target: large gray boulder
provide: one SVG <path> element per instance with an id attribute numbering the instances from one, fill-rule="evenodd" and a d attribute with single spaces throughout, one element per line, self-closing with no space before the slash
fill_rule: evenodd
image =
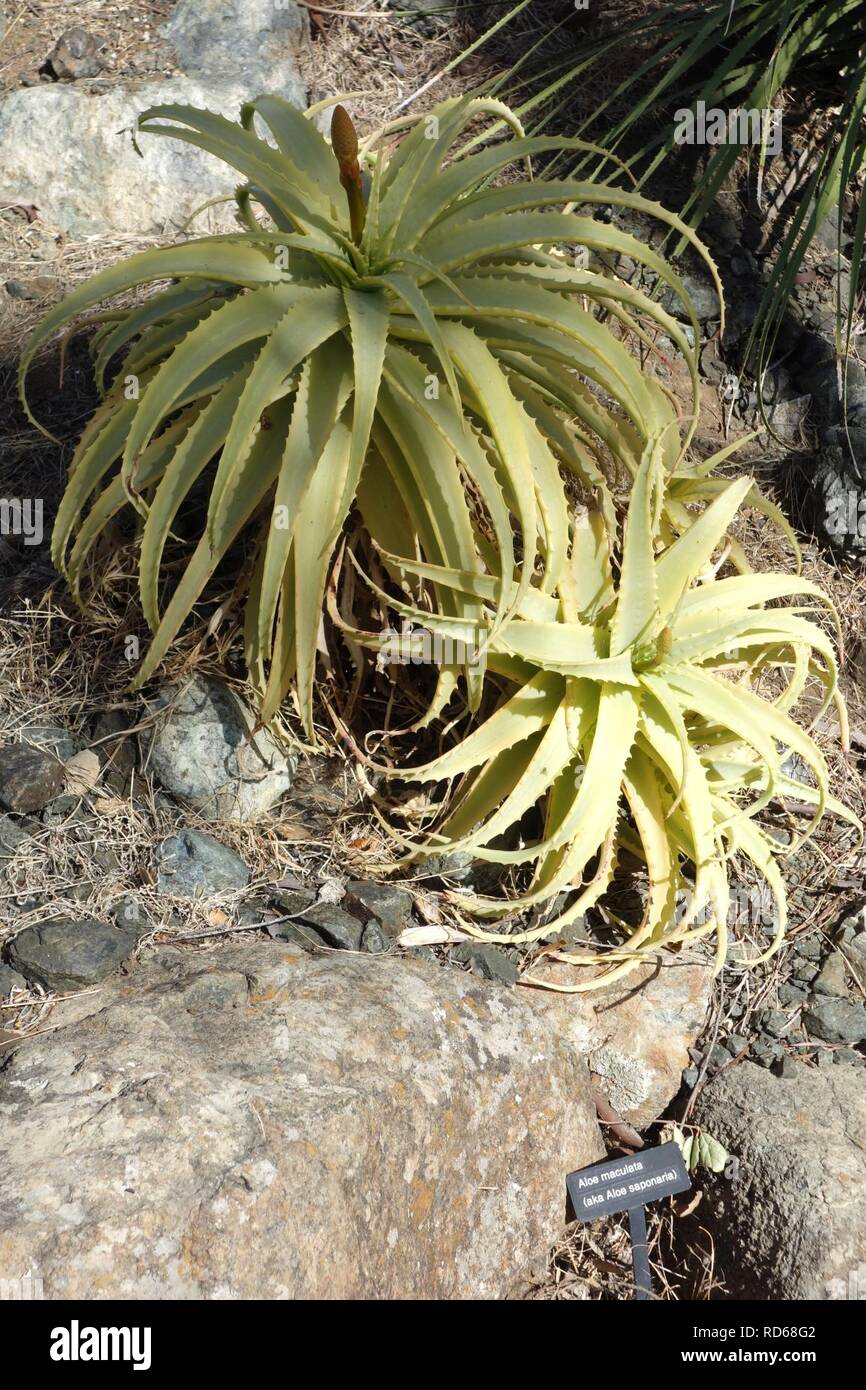
<path id="1" fill-rule="evenodd" d="M 799 1063 L 780 1078 L 748 1061 L 723 1070 L 703 1091 L 691 1119 L 720 1141 L 739 1163 L 735 1182 L 719 1177 L 709 1186 L 698 1215 L 713 1236 L 720 1266 L 737 1298 L 776 1300 L 846 1298 L 866 1257 L 866 1094 L 860 1067 L 840 1065 L 821 1071 Z"/>
<path id="2" fill-rule="evenodd" d="M 78 1020 L 22 1043 L 0 1071 L 0 1268 L 42 1276 L 48 1299 L 497 1298 L 518 1288 L 530 1262 L 543 1256 L 565 1223 L 565 1173 L 603 1156 L 584 1059 L 548 1028 L 521 995 L 433 965 L 367 955 L 314 958 L 289 945 L 226 946 L 212 955 L 161 949 L 128 978 L 109 981 L 99 993 L 71 1003 Z"/>
<path id="3" fill-rule="evenodd" d="M 300 107 L 306 106 L 306 91 L 297 68 L 297 49 L 307 30 L 307 19 L 296 5 L 265 0 L 180 0 L 164 32 L 175 48 L 184 77 L 148 81 L 132 90 L 120 84 L 95 93 L 76 83 L 45 84 L 13 92 L 0 106 L 0 203 L 35 204 L 43 221 L 58 226 L 75 238 L 115 231 L 161 237 L 178 231 L 193 212 L 208 199 L 231 194 L 240 177 L 219 160 L 187 144 L 163 137 L 141 135 L 137 150 L 133 140 L 137 117 L 150 106 L 165 104 L 193 105 L 236 120 L 242 103 L 264 91 L 275 92 Z M 197 234 L 236 227 L 229 203 L 205 212 L 193 227 Z"/>
<path id="4" fill-rule="evenodd" d="M 185 683 L 165 687 L 150 705 L 156 716 L 145 765 L 171 794 L 203 815 L 216 820 L 250 821 L 265 814 L 290 788 L 295 762 L 265 729 L 256 731 L 254 715 L 224 684 L 211 678 L 195 677 Z"/>
<path id="5" fill-rule="evenodd" d="M 307 12 L 291 0 L 179 0 L 162 32 L 172 45 L 180 67 L 188 74 L 233 76 L 242 71 L 247 80 L 268 83 L 283 76 L 288 65 L 293 64 L 299 47 L 308 34 Z"/>

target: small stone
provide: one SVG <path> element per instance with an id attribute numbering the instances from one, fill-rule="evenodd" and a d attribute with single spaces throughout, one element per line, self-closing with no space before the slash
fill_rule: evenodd
<path id="1" fill-rule="evenodd" d="M 33 276 L 25 280 L 11 279 L 5 282 L 5 288 L 10 297 L 28 301 L 39 301 L 51 295 L 57 288 L 57 280 L 50 276 Z"/>
<path id="2" fill-rule="evenodd" d="M 683 1070 L 682 1077 L 683 1085 L 691 1090 L 697 1083 L 699 1074 L 699 1070 L 697 1066 L 692 1066 Z"/>
<path id="3" fill-rule="evenodd" d="M 287 920 L 275 920 L 275 921 L 263 923 L 268 934 L 272 939 L 297 945 L 308 951 L 324 948 L 328 945 L 321 933 L 313 926 L 304 922 Z"/>
<path id="4" fill-rule="evenodd" d="M 711 281 L 687 273 L 682 278 L 684 288 L 693 306 L 698 319 L 703 322 L 720 317 L 720 304 L 717 292 Z M 686 318 L 685 306 L 676 293 L 667 289 L 663 298 L 663 306 L 677 318 Z"/>
<path id="5" fill-rule="evenodd" d="M 787 1016 L 782 1010 L 774 1009 L 766 1009 L 760 1013 L 760 1026 L 763 1032 L 773 1038 L 780 1038 L 785 1036 L 789 1030 L 789 1021 Z"/>
<path id="6" fill-rule="evenodd" d="M 43 822 L 48 822 L 59 819 L 67 821 L 80 807 L 81 798 L 77 795 L 69 793 L 63 793 L 51 801 L 43 812 Z"/>
<path id="7" fill-rule="evenodd" d="M 111 905 L 110 914 L 117 927 L 132 934 L 136 934 L 139 939 L 151 929 L 151 923 L 143 908 L 141 901 L 138 897 L 130 894 L 121 897 Z"/>
<path id="8" fill-rule="evenodd" d="M 166 687 L 150 705 L 156 718 L 148 754 L 148 765 L 163 786 L 174 796 L 210 818 L 247 822 L 265 814 L 289 789 L 296 761 L 281 749 L 268 730 L 256 729 L 254 716 L 229 688 L 215 680 L 197 677 L 188 682 Z"/>
<path id="9" fill-rule="evenodd" d="M 379 923 L 372 919 L 365 925 L 361 939 L 361 949 L 369 953 L 378 954 L 389 951 L 391 944 Z"/>
<path id="10" fill-rule="evenodd" d="M 363 924 L 350 914 L 332 904 L 318 903 L 304 911 L 299 924 L 312 926 L 327 944 L 333 948 L 354 951 L 360 950 Z"/>
<path id="11" fill-rule="evenodd" d="M 39 829 L 38 822 L 31 821 L 26 818 L 16 817 L 9 815 L 0 815 L 0 866 L 9 861 L 14 857 L 17 850 L 31 840 L 35 831 Z"/>
<path id="12" fill-rule="evenodd" d="M 28 745 L 48 751 L 61 761 L 65 762 L 76 755 L 83 747 L 82 741 L 74 736 L 69 730 L 62 726 L 50 723 L 36 723 L 27 726 L 23 736 Z"/>
<path id="13" fill-rule="evenodd" d="M 796 981 L 800 982 L 805 985 L 810 985 L 818 975 L 820 968 L 818 964 L 810 961 L 803 960 L 797 962 L 792 978 Z"/>
<path id="14" fill-rule="evenodd" d="M 54 756 L 43 750 L 22 743 L 0 747 L 0 803 L 9 810 L 27 813 L 40 810 L 61 793 L 63 788 L 63 766 Z"/>
<path id="15" fill-rule="evenodd" d="M 795 946 L 795 954 L 805 960 L 814 961 L 820 960 L 825 950 L 825 944 L 823 938 L 817 935 L 798 937 Z"/>
<path id="16" fill-rule="evenodd" d="M 452 960 L 469 964 L 472 971 L 491 981 L 508 985 L 514 985 L 518 978 L 519 972 L 516 962 L 499 947 L 491 944 L 463 942 L 451 954 Z"/>
<path id="17" fill-rule="evenodd" d="M 373 918 L 388 936 L 395 937 L 408 925 L 411 914 L 413 901 L 411 894 L 398 886 L 368 881 L 353 880 L 347 883 L 345 889 L 345 904 L 348 910 L 366 922 Z"/>
<path id="18" fill-rule="evenodd" d="M 98 983 L 116 970 L 130 956 L 138 940 L 134 933 L 119 930 L 95 919 L 60 919 L 28 928 L 18 933 L 6 949 L 9 962 L 29 981 L 41 984 L 44 988 L 63 992 Z"/>
<path id="19" fill-rule="evenodd" d="M 748 1045 L 748 1039 L 742 1035 L 730 1034 L 723 1045 L 727 1053 L 731 1056 L 738 1056 Z"/>
<path id="20" fill-rule="evenodd" d="M 828 1048 L 817 1052 L 815 1059 L 817 1067 L 821 1069 L 825 1069 L 834 1065 L 835 1061 L 835 1051 Z"/>
<path id="21" fill-rule="evenodd" d="M 808 996 L 808 990 L 803 986 L 789 981 L 779 987 L 778 994 L 780 1005 L 786 1008 L 793 1006 L 800 1006 L 805 1003 Z"/>
<path id="22" fill-rule="evenodd" d="M 863 1054 L 852 1048 L 839 1048 L 833 1052 L 833 1059 L 835 1063 L 861 1065 L 864 1060 Z"/>
<path id="23" fill-rule="evenodd" d="M 104 65 L 99 55 L 100 41 L 92 34 L 80 27 L 76 27 L 65 31 L 58 40 L 46 61 L 46 66 L 57 79 L 73 80 L 98 76 Z"/>
<path id="24" fill-rule="evenodd" d="M 790 1056 L 785 1055 L 773 1063 L 771 1069 L 775 1075 L 784 1080 L 796 1080 L 799 1076 L 803 1064 L 793 1060 Z"/>
<path id="25" fill-rule="evenodd" d="M 27 981 L 20 973 L 8 965 L 0 963 L 0 997 L 7 998 L 13 989 L 28 989 Z"/>
<path id="26" fill-rule="evenodd" d="M 279 921 L 279 914 L 272 908 L 267 900 L 261 899 L 255 899 L 242 906 L 237 913 L 237 924 L 242 927 L 249 928 L 259 928 L 265 930 Z"/>
<path id="27" fill-rule="evenodd" d="M 299 880 L 297 886 L 284 886 L 283 882 L 268 888 L 269 900 L 280 908 L 287 914 L 298 914 L 315 904 L 316 896 L 314 891 L 301 885 Z"/>
<path id="28" fill-rule="evenodd" d="M 826 959 L 813 983 L 813 992 L 821 994 L 839 996 L 847 996 L 847 972 L 843 958 L 839 952 L 834 951 Z"/>
<path id="29" fill-rule="evenodd" d="M 758 1038 L 752 1045 L 750 1056 L 759 1066 L 770 1068 L 783 1054 L 783 1048 L 781 1043 L 764 1038 Z"/>
<path id="30" fill-rule="evenodd" d="M 179 897 L 197 898 L 245 888 L 250 881 L 250 870 L 238 855 L 208 834 L 192 830 L 184 830 L 162 842 L 157 851 L 157 886 L 159 891 Z"/>
<path id="31" fill-rule="evenodd" d="M 840 921 L 836 930 L 837 938 L 850 940 L 861 934 L 866 935 L 866 903 L 858 908 L 847 913 Z"/>
<path id="32" fill-rule="evenodd" d="M 858 1043 L 866 1040 L 866 1008 L 862 1003 L 831 996 L 814 996 L 803 1015 L 803 1023 L 809 1035 L 831 1043 Z"/>
<path id="33" fill-rule="evenodd" d="M 440 963 L 439 958 L 436 953 L 430 946 L 424 945 L 407 949 L 407 954 L 409 957 L 438 965 Z"/>

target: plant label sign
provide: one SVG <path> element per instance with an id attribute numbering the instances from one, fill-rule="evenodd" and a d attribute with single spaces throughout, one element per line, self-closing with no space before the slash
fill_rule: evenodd
<path id="1" fill-rule="evenodd" d="M 566 1182 L 574 1213 L 578 1220 L 589 1222 L 609 1214 L 642 1206 L 647 1202 L 690 1189 L 691 1183 L 680 1148 L 674 1141 L 657 1147 L 644 1150 L 636 1154 L 604 1161 L 567 1175 Z"/>
<path id="2" fill-rule="evenodd" d="M 628 1156 L 605 1161 L 568 1174 L 566 1178 L 568 1192 L 575 1215 L 579 1221 L 590 1222 L 607 1215 L 626 1210 L 629 1216 L 636 1299 L 650 1299 L 652 1294 L 644 1203 L 690 1189 L 691 1184 L 682 1153 L 677 1143 L 672 1142 Z"/>

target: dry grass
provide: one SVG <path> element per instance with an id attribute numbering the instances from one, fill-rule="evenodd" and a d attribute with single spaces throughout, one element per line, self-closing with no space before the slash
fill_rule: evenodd
<path id="1" fill-rule="evenodd" d="M 6 5 L 6 29 L 0 33 L 0 94 L 18 87 L 23 78 L 38 80 L 38 73 L 62 33 L 73 26 L 85 29 L 100 41 L 103 67 L 93 86 L 102 87 L 121 78 L 128 82 L 137 75 L 136 65 L 144 59 L 154 66 L 148 75 L 169 75 L 176 72 L 169 46 L 159 39 L 159 29 L 171 16 L 174 0 L 124 0 L 122 6 L 110 0 L 76 0 L 72 6 L 67 0 L 41 0 L 38 5 L 25 0 L 10 0 Z"/>
<path id="2" fill-rule="evenodd" d="M 628 1217 L 623 1213 L 588 1225 L 574 1222 L 566 1228 L 551 1252 L 548 1270 L 525 1295 L 533 1301 L 621 1301 L 635 1298 Z M 647 1207 L 647 1236 L 654 1298 L 659 1301 L 704 1301 L 724 1293 L 724 1283 L 716 1265 L 712 1237 L 700 1224 L 700 1193 L 693 1193 L 682 1199 L 670 1199 Z"/>

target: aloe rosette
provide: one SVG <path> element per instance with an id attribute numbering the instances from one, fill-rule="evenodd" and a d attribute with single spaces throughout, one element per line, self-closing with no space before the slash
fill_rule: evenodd
<path id="1" fill-rule="evenodd" d="M 497 710 L 440 757 L 398 776 L 427 783 L 452 784 L 437 823 L 415 853 L 465 852 L 508 870 L 533 870 L 526 889 L 500 898 L 459 894 L 454 901 L 471 917 L 502 917 L 567 896 L 567 905 L 540 925 L 503 935 L 468 924 L 467 930 L 486 939 L 528 942 L 549 936 L 600 901 L 612 882 L 620 849 L 643 861 L 648 885 L 643 919 L 623 932 L 622 948 L 563 957 L 577 964 L 610 967 L 579 988 L 592 988 L 632 969 L 649 951 L 716 933 L 718 966 L 726 956 L 732 861 L 748 860 L 777 903 L 774 941 L 752 963 L 771 955 L 783 938 L 787 920 L 786 893 L 778 858 L 798 848 L 828 809 L 859 826 L 856 818 L 830 794 L 825 756 L 792 715 L 809 682 L 818 682 L 823 694 L 816 720 L 833 701 L 844 733 L 847 726 L 837 680 L 832 607 L 816 584 L 798 575 L 745 573 L 718 578 L 715 560 L 738 508 L 751 497 L 752 479 L 727 480 L 686 533 L 665 545 L 661 527 L 665 481 L 659 448 L 648 446 L 630 498 L 622 547 L 614 552 L 600 511 L 589 511 L 573 531 L 569 560 L 553 595 L 534 591 L 520 599 L 516 620 L 489 639 L 488 669 L 501 678 L 505 693 Z M 405 570 L 483 601 L 490 633 L 494 590 L 488 578 L 402 561 Z M 774 797 L 800 804 L 807 820 L 785 846 L 762 826 L 760 813 Z M 380 594 L 403 618 L 447 635 L 453 626 Z M 516 848 L 504 847 L 532 810 L 541 808 L 541 832 Z M 376 634 L 352 633 L 375 648 Z"/>

